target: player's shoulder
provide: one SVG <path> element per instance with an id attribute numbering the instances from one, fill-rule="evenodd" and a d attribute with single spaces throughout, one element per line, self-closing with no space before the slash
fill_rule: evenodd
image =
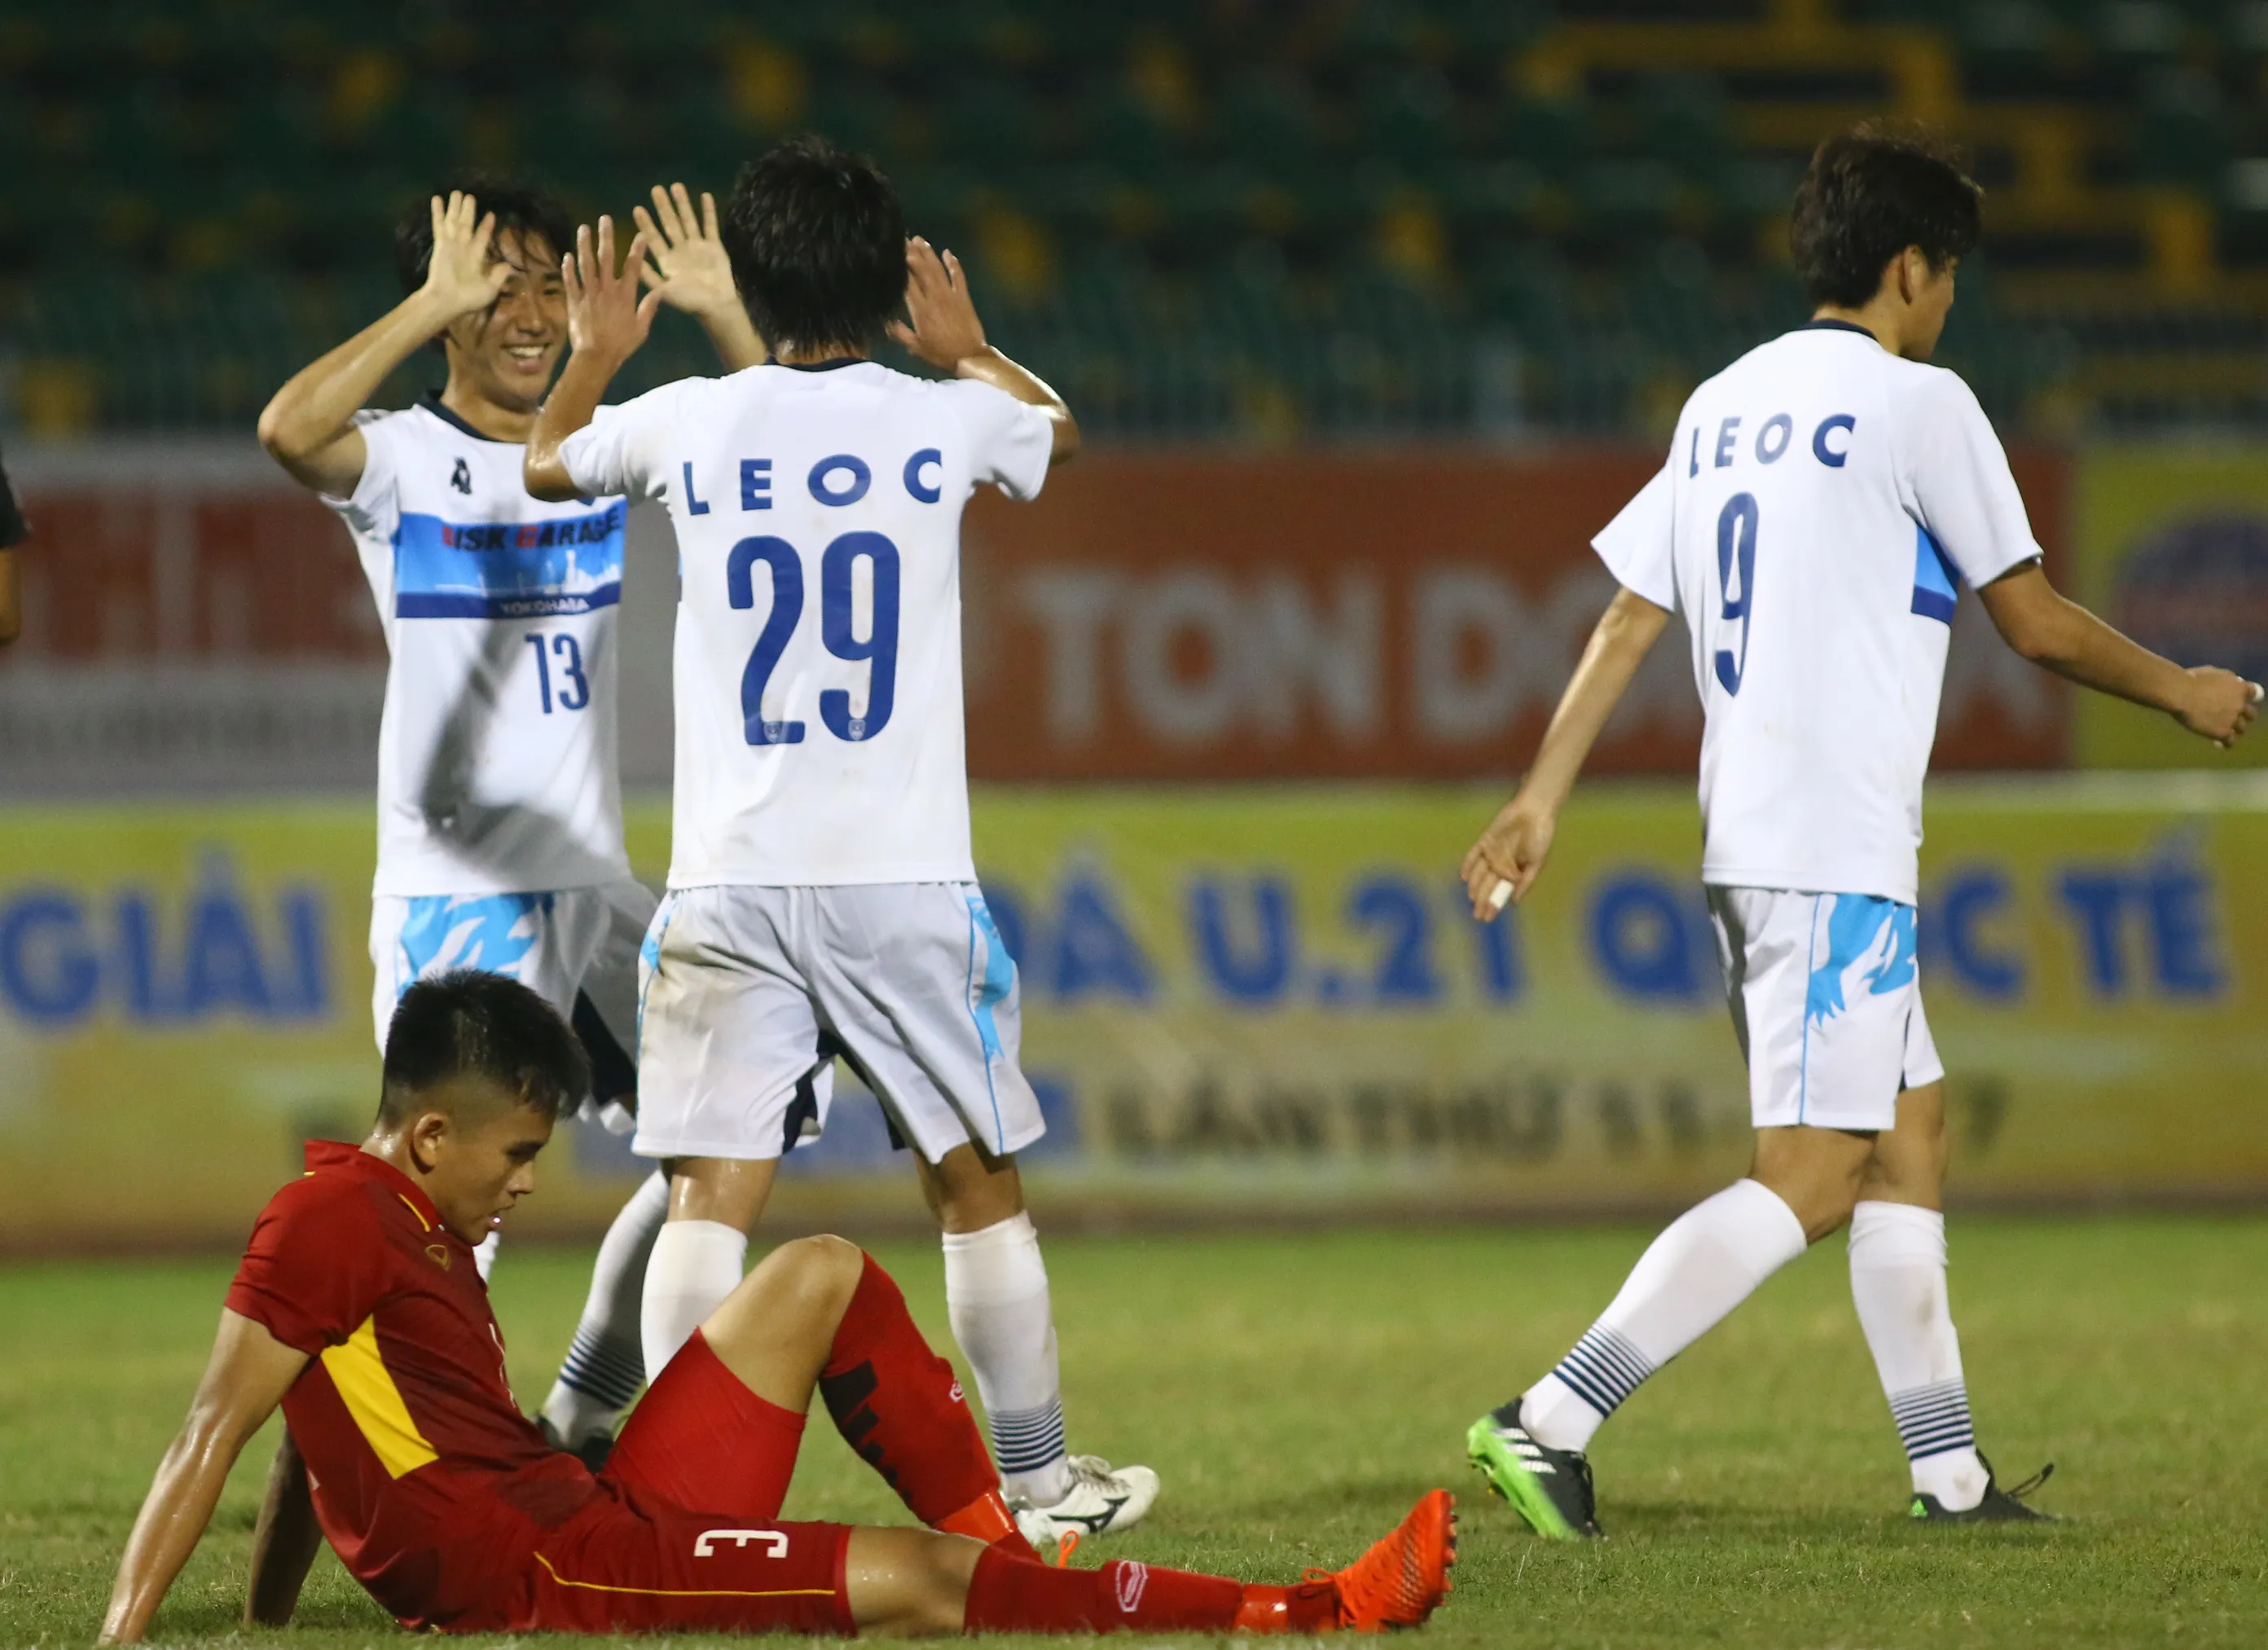
<path id="1" fill-rule="evenodd" d="M 385 1219 L 376 1188 L 366 1180 L 334 1171 L 313 1168 L 279 1189 L 270 1198 L 261 1217 L 261 1224 L 274 1222 L 291 1230 L 320 1231 L 345 1238 L 376 1237 Z"/>

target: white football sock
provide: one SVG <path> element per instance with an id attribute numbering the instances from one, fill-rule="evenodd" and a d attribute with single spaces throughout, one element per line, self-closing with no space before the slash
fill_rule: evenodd
<path id="1" fill-rule="evenodd" d="M 1522 1396 L 1521 1412 L 1525 1429 L 1547 1448 L 1584 1450 L 1601 1425 L 1640 1383 L 1729 1314 L 1772 1273 L 1803 1252 L 1808 1244 L 1801 1223 L 1782 1198 L 1756 1180 L 1743 1179 L 1684 1213 L 1650 1245 L 1609 1307 L 1552 1373 Z"/>
<path id="2" fill-rule="evenodd" d="M 1057 1353 L 1049 1282 L 1035 1230 L 1026 1213 L 976 1232 L 942 1234 L 948 1315 L 954 1333 L 974 1373 L 1005 1493 L 1043 1507 L 1059 1502 L 1070 1490 Z"/>
<path id="3" fill-rule="evenodd" d="M 713 1220 L 666 1220 L 657 1235 L 647 1263 L 642 1296 L 641 1332 L 644 1367 L 649 1381 L 657 1379 L 670 1359 L 741 1282 L 748 1240 L 747 1234 L 732 1226 Z"/>
<path id="4" fill-rule="evenodd" d="M 1849 1256 L 1853 1300 L 1910 1462 L 1915 1492 L 1932 1494 L 1948 1510 L 1966 1510 L 1982 1501 L 1988 1477 L 1976 1450 L 1957 1335 L 1949 1310 L 1944 1217 L 1940 1212 L 1907 1204 L 1867 1200 L 1857 1204 L 1850 1226 Z"/>
<path id="5" fill-rule="evenodd" d="M 668 1176 L 657 1170 L 640 1185 L 614 1219 L 599 1249 L 586 1303 L 564 1364 L 541 1411 L 565 1449 L 577 1450 L 594 1434 L 613 1433 L 643 1383 L 642 1304 L 648 1259 L 666 1214 L 669 1195 Z"/>
<path id="6" fill-rule="evenodd" d="M 484 1284 L 490 1281 L 500 1247 L 500 1233 L 491 1229 L 475 1249 L 475 1258 L 477 1273 Z"/>

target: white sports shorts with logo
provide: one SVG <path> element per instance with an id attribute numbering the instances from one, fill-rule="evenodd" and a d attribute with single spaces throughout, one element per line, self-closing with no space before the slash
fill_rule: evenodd
<path id="1" fill-rule="evenodd" d="M 1706 890 L 1736 1035 L 1749 1068 L 1753 1124 L 1758 1128 L 1803 1124 L 1856 1132 L 1894 1129 L 1898 1094 L 1942 1079 L 1943 1072 L 1926 1020 L 1918 987 L 1914 907 L 1874 895 L 1713 887 Z"/>
<path id="2" fill-rule="evenodd" d="M 451 969 L 470 968 L 512 976 L 544 998 L 581 1033 L 604 1083 L 608 1056 L 598 1046 L 600 1028 L 626 1067 L 635 1055 L 639 950 L 657 902 L 643 884 L 626 879 L 615 883 L 548 892 L 453 895 L 375 896 L 370 948 L 375 971 L 373 1010 L 378 1042 L 382 1052 L 395 1005 L 412 983 Z M 602 1087 L 600 1098 L 612 1098 L 615 1090 Z"/>
<path id="3" fill-rule="evenodd" d="M 639 1119 L 632 1149 L 643 1156 L 773 1159 L 822 1130 L 832 1094 L 832 1059 L 840 1054 L 880 1100 L 897 1135 L 934 1164 L 954 1148 L 973 1142 L 991 1154 L 1019 1152 L 1045 1132 L 1037 1099 L 1018 1064 L 1020 1031 L 1018 974 L 975 882 L 824 886 L 708 886 L 669 891 L 655 917 L 644 947 L 640 1003 Z"/>

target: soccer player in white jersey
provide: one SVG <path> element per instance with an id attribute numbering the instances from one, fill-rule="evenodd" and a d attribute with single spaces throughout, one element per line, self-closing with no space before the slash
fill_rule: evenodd
<path id="1" fill-rule="evenodd" d="M 1980 234 L 1979 191 L 1926 137 L 1863 128 L 1819 149 L 1795 199 L 1793 249 L 1817 310 L 1811 324 L 1756 349 L 1697 389 L 1683 409 L 1667 467 L 1594 542 L 1621 588 L 1594 631 L 1524 783 L 1464 859 L 1476 917 L 1488 921 L 1534 884 L 1583 758 L 1674 610 L 1686 621 L 1705 720 L 1698 791 L 1706 829 L 1703 874 L 1751 1095 L 1756 1147 L 1750 1175 L 1692 1209 L 1654 1240 L 1607 1310 L 1554 1370 L 1469 1430 L 1469 1456 L 1535 1530 L 1563 1539 L 1598 1534 L 1587 1448 L 1598 1426 L 1636 1389 L 1806 1248 L 1848 1222 L 1853 1300 L 1911 1466 L 1913 1517 L 1965 1521 L 2036 1516 L 1977 1455 L 1946 1283 L 1942 1073 L 1918 991 L 1915 923 L 1922 798 L 1958 585 L 1971 585 L 2002 637 L 2021 654 L 2080 684 L 2165 711 L 2190 731 L 2224 745 L 2244 732 L 2261 689 L 2221 669 L 2183 669 L 2128 640 L 2051 587 L 2003 451 L 1971 391 L 1952 372 L 1926 365 L 1954 297 L 1955 266 Z"/>
<path id="2" fill-rule="evenodd" d="M 1044 1131 L 1037 1100 L 1020 1069 L 1017 976 L 974 877 L 965 770 L 958 575 L 960 512 L 980 483 L 1028 499 L 1078 444 L 1075 422 L 1051 388 L 988 346 L 955 261 L 906 238 L 897 197 L 873 166 L 806 138 L 745 167 L 725 217 L 725 239 L 740 289 L 777 362 L 720 379 L 688 379 L 600 410 L 607 383 L 643 340 L 651 307 L 615 269 L 610 225 L 583 245 L 569 278 L 573 351 L 527 446 L 527 488 L 541 498 L 618 493 L 665 501 L 680 543 L 674 836 L 669 888 L 645 947 L 637 1152 L 665 1160 L 673 1175 L 669 1222 L 654 1247 L 644 1298 L 645 1366 L 656 1371 L 740 1281 L 747 1241 L 783 1153 L 824 1123 L 838 1053 L 880 1098 L 942 1226 L 950 1322 L 975 1372 L 1006 1490 L 1033 1541 L 1127 1528 L 1158 1492 L 1154 1472 L 1067 1455 L 1048 1278 L 1014 1158 Z M 867 358 L 884 326 L 947 382 L 908 376 Z"/>
<path id="3" fill-rule="evenodd" d="M 411 212 L 394 236 L 404 302 L 287 382 L 259 420 L 262 445 L 350 527 L 391 654 L 380 735 L 378 856 L 371 940 L 380 1050 L 398 998 L 416 979 L 466 966 L 516 976 L 573 1020 L 600 1074 L 593 1105 L 633 1104 L 637 953 L 655 901 L 630 875 L 623 847 L 616 755 L 616 630 L 627 505 L 617 497 L 540 502 L 521 483 L 522 444 L 566 343 L 565 301 L 556 263 L 571 233 L 566 216 L 536 190 L 489 178 Z M 543 1418 L 563 1447 L 596 1455 L 642 1381 L 637 1315 L 644 1260 L 666 1208 L 666 1182 L 654 1175 L 630 1198 L 604 1242 L 586 1312 Z M 657 295 L 697 315 L 730 366 L 762 359 L 762 347 L 736 297 L 710 202 L 704 231 L 682 186 L 654 192 Z M 446 357 L 446 387 L 402 412 L 370 411 L 364 405 L 394 369 L 431 343 Z"/>

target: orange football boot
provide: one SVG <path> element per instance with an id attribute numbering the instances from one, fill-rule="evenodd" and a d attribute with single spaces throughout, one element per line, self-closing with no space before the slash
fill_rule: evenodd
<path id="1" fill-rule="evenodd" d="M 1453 1588 L 1449 1573 L 1456 1559 L 1456 1519 L 1453 1495 L 1437 1488 L 1423 1498 L 1396 1528 L 1352 1564 L 1336 1573 L 1310 1571 L 1310 1576 L 1329 1582 L 1335 1594 L 1338 1626 L 1346 1631 L 1375 1632 L 1418 1626 L 1425 1623 Z"/>

